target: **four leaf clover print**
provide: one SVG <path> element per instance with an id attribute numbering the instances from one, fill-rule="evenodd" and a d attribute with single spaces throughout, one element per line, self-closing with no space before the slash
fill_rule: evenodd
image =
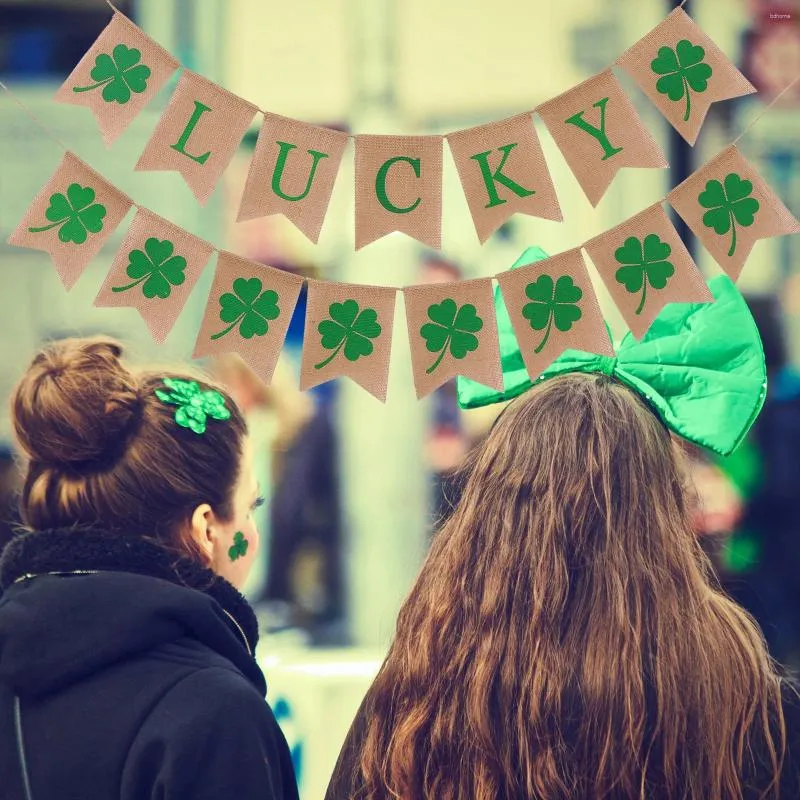
<path id="1" fill-rule="evenodd" d="M 203 390 L 198 382 L 179 379 L 164 378 L 163 382 L 168 392 L 161 389 L 156 389 L 154 394 L 164 403 L 178 406 L 175 416 L 176 423 L 182 427 L 188 428 L 197 434 L 205 434 L 207 418 L 218 420 L 228 420 L 231 415 L 230 411 L 225 405 L 225 398 L 219 391 L 209 389 Z"/>
<path id="2" fill-rule="evenodd" d="M 625 287 L 630 294 L 641 292 L 641 299 L 635 312 L 638 316 L 645 306 L 648 285 L 657 290 L 664 289 L 675 271 L 673 264 L 666 260 L 673 250 L 668 243 L 661 241 L 658 235 L 653 233 L 645 236 L 643 240 L 632 236 L 627 238 L 622 246 L 615 251 L 615 258 L 621 266 L 615 274 L 616 280 Z"/>
<path id="3" fill-rule="evenodd" d="M 139 63 L 141 59 L 141 51 L 135 48 L 129 48 L 123 44 L 117 44 L 111 54 L 102 53 L 97 56 L 90 77 L 96 82 L 90 86 L 73 87 L 73 92 L 78 93 L 92 91 L 102 87 L 101 95 L 104 101 L 125 104 L 129 102 L 132 93 L 140 94 L 147 89 L 147 80 L 151 74 L 150 68 L 144 64 Z"/>
<path id="4" fill-rule="evenodd" d="M 732 232 L 728 256 L 734 256 L 737 240 L 737 223 L 744 227 L 752 226 L 756 214 L 759 210 L 760 204 L 756 198 L 750 196 L 753 190 L 752 182 L 743 178 L 735 173 L 729 173 L 724 180 L 724 184 L 715 179 L 707 181 L 705 189 L 698 197 L 698 201 L 702 207 L 709 209 L 703 216 L 703 224 L 707 227 L 712 228 L 717 234 L 722 235 Z"/>
<path id="5" fill-rule="evenodd" d="M 249 544 L 248 540 L 246 539 L 241 531 L 237 531 L 234 536 L 233 545 L 228 549 L 228 554 L 231 561 L 235 561 L 246 554 Z"/>
<path id="6" fill-rule="evenodd" d="M 525 294 L 532 301 L 524 305 L 522 312 L 533 330 L 545 330 L 544 336 L 533 352 L 538 353 L 542 351 L 548 341 L 553 323 L 559 331 L 566 332 L 581 318 L 582 312 L 578 304 L 583 295 L 582 289 L 574 284 L 572 277 L 568 275 L 559 276 L 555 283 L 550 275 L 544 274 L 526 286 Z"/>
<path id="7" fill-rule="evenodd" d="M 456 359 L 462 359 L 479 347 L 479 340 L 476 335 L 483 327 L 483 321 L 473 304 L 467 303 L 459 307 L 455 300 L 447 298 L 440 303 L 430 305 L 426 313 L 430 321 L 421 326 L 420 334 L 426 341 L 427 351 L 440 354 L 425 372 L 430 375 L 440 364 L 448 352 Z"/>
<path id="8" fill-rule="evenodd" d="M 352 299 L 348 299 L 341 303 L 332 303 L 329 307 L 329 318 L 322 321 L 318 326 L 322 347 L 332 351 L 331 355 L 313 367 L 320 370 L 331 362 L 342 350 L 347 361 L 356 362 L 361 356 L 369 356 L 373 351 L 373 340 L 382 333 L 382 328 L 377 319 L 377 312 L 371 308 L 360 309 L 358 302 Z"/>
<path id="9" fill-rule="evenodd" d="M 701 45 L 693 45 L 688 39 L 681 39 L 673 49 L 666 45 L 659 48 L 657 56 L 651 63 L 651 68 L 654 73 L 661 76 L 656 83 L 656 90 L 676 103 L 685 97 L 685 110 L 683 121 L 689 121 L 691 111 L 691 92 L 704 93 L 708 86 L 708 80 L 712 75 L 712 67 L 704 62 L 705 50 Z"/>
<path id="10" fill-rule="evenodd" d="M 174 244 L 168 240 L 160 240 L 152 236 L 145 241 L 144 251 L 134 248 L 128 256 L 129 262 L 126 273 L 134 282 L 120 287 L 112 287 L 113 292 L 118 293 L 130 290 L 141 284 L 143 295 L 149 299 L 170 297 L 172 286 L 178 286 L 184 283 L 186 277 L 184 271 L 188 265 L 184 256 L 174 255 Z"/>
<path id="11" fill-rule="evenodd" d="M 44 216 L 52 223 L 39 227 L 29 227 L 28 231 L 32 233 L 44 232 L 60 226 L 58 234 L 60 241 L 65 243 L 72 242 L 79 245 L 86 241 L 89 233 L 101 233 L 107 211 L 105 206 L 95 202 L 96 196 L 95 190 L 90 187 L 83 187 L 76 182 L 67 187 L 66 195 L 58 192 L 51 195 L 48 208 Z"/>
<path id="12" fill-rule="evenodd" d="M 269 322 L 278 318 L 280 311 L 278 304 L 279 296 L 274 290 L 263 291 L 263 282 L 258 278 L 254 277 L 249 279 L 237 278 L 232 282 L 233 293 L 227 292 L 220 295 L 220 318 L 223 323 L 230 323 L 225 329 L 211 336 L 212 340 L 221 339 L 239 325 L 239 335 L 246 340 L 256 336 L 264 336 L 269 330 Z"/>

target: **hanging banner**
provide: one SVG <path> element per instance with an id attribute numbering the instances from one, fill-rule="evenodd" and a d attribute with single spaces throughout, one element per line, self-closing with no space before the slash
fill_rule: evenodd
<path id="1" fill-rule="evenodd" d="M 261 128 L 245 186 L 237 222 L 280 213 L 288 219 L 316 245 L 318 240 L 342 157 L 349 138 L 345 133 L 300 122 L 268 113 Z"/>
<path id="2" fill-rule="evenodd" d="M 563 218 L 538 137 L 530 114 L 522 114 L 509 119 L 452 133 L 446 137 L 456 165 L 480 242 L 483 243 L 516 212 L 561 222 Z"/>
<path id="3" fill-rule="evenodd" d="M 441 248 L 443 149 L 441 136 L 382 136 L 362 135 L 355 137 L 355 245 L 356 251 L 392 232 L 402 232 L 435 249 Z"/>
<path id="4" fill-rule="evenodd" d="M 172 98 L 162 115 L 135 168 L 144 171 L 179 171 L 201 205 L 205 205 L 257 112 L 256 107 L 195 73 L 185 71 L 181 76 Z"/>
<path id="5" fill-rule="evenodd" d="M 194 358 L 236 352 L 266 384 L 271 381 L 304 280 L 300 276 L 260 264 L 221 250 L 218 256 L 216 271 L 193 354 Z"/>
<path id="6" fill-rule="evenodd" d="M 663 152 L 647 129 L 611 70 L 606 70 L 556 98 L 537 107 L 536 113 L 540 115 L 592 205 L 597 205 L 621 167 L 654 168 L 668 168 L 668 162 Z"/>
<path id="7" fill-rule="evenodd" d="M 88 107 L 95 116 L 105 144 L 108 148 L 133 120 L 165 85 L 180 65 L 166 50 L 153 41 L 124 15 L 116 11 L 109 23 L 53 97 L 56 102 Z"/>
<path id="8" fill-rule="evenodd" d="M 503 386 L 496 317 L 494 311 L 491 278 L 446 283 L 412 286 L 403 289 L 414 379 L 417 397 L 422 398 L 458 375 L 471 378 L 485 385 L 501 390 Z"/>
<path id="9" fill-rule="evenodd" d="M 713 302 L 713 297 L 703 277 L 662 206 L 658 203 L 583 245 L 635 338 L 640 339 L 667 303 Z"/>
<path id="10" fill-rule="evenodd" d="M 306 390 L 340 376 L 349 377 L 383 403 L 386 399 L 391 352 L 396 290 L 391 288 L 309 280 L 307 305 L 300 378 L 300 389 Z"/>
<path id="11" fill-rule="evenodd" d="M 181 312 L 193 288 L 214 250 L 212 246 L 146 209 L 140 208 L 112 264 L 109 272 L 94 302 L 97 307 L 129 307 L 137 309 L 156 342 L 163 343 Z"/>
<path id="12" fill-rule="evenodd" d="M 98 254 L 111 235 L 128 213 L 133 204 L 130 198 L 108 182 L 71 152 L 66 152 L 54 174 L 35 198 L 17 227 L 7 240 L 12 245 L 43 251 L 49 254 L 61 280 L 67 290 L 73 287 L 90 261 Z"/>
<path id="13" fill-rule="evenodd" d="M 615 353 L 580 249 L 576 248 L 549 258 L 499 274 L 497 278 L 528 373 L 534 381 L 550 363 L 568 349 L 576 349 L 613 357 Z"/>
<path id="14" fill-rule="evenodd" d="M 667 199 L 722 268 L 733 280 L 737 280 L 755 242 L 760 239 L 800 232 L 800 224 L 753 167 L 741 154 L 735 145 L 730 145 L 669 193 Z"/>
<path id="15" fill-rule="evenodd" d="M 746 95 L 757 91 L 694 21 L 682 9 L 676 8 L 667 18 L 621 56 L 616 63 L 627 72 L 686 141 L 693 145 L 708 111 L 712 103 Z"/>

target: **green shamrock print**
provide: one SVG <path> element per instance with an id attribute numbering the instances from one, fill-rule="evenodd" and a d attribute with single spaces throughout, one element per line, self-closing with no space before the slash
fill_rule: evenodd
<path id="1" fill-rule="evenodd" d="M 661 241 L 657 234 L 648 234 L 643 241 L 632 236 L 626 239 L 623 245 L 615 251 L 615 259 L 622 265 L 615 275 L 617 281 L 624 286 L 629 293 L 634 294 L 642 291 L 641 300 L 635 312 L 638 316 L 643 309 L 646 301 L 648 284 L 658 290 L 663 289 L 675 271 L 673 264 L 666 260 L 671 255 L 671 247 L 668 243 Z"/>
<path id="2" fill-rule="evenodd" d="M 173 255 L 174 245 L 168 240 L 160 240 L 154 237 L 146 239 L 144 251 L 137 249 L 132 250 L 129 255 L 129 264 L 126 270 L 128 277 L 135 279 L 132 283 L 121 287 L 112 287 L 112 291 L 117 293 L 127 291 L 144 282 L 142 289 L 143 294 L 148 300 L 156 297 L 164 299 L 170 296 L 172 286 L 178 286 L 184 283 L 187 263 L 185 257 Z"/>
<path id="3" fill-rule="evenodd" d="M 675 50 L 665 45 L 659 48 L 657 57 L 650 63 L 652 71 L 661 76 L 656 83 L 656 90 L 661 94 L 666 94 L 671 101 L 678 101 L 685 97 L 686 105 L 683 121 L 689 121 L 691 106 L 691 90 L 700 93 L 706 91 L 713 69 L 703 61 L 706 52 L 702 46 L 692 44 L 689 40 L 683 39 L 677 43 Z"/>
<path id="4" fill-rule="evenodd" d="M 582 289 L 574 284 L 572 277 L 567 275 L 559 277 L 555 283 L 550 275 L 543 274 L 535 281 L 527 285 L 525 292 L 532 302 L 525 304 L 522 313 L 533 330 L 546 330 L 543 338 L 533 352 L 540 353 L 548 341 L 553 322 L 559 331 L 566 332 L 583 316 L 578 304 L 583 295 Z"/>
<path id="5" fill-rule="evenodd" d="M 28 232 L 44 232 L 61 225 L 58 235 L 61 242 L 68 243 L 83 244 L 87 239 L 88 233 L 99 233 L 103 227 L 103 220 L 107 212 L 105 206 L 95 202 L 96 192 L 90 187 L 82 187 L 74 182 L 68 188 L 66 194 L 54 193 L 50 198 L 50 204 L 44 215 L 52 224 L 39 227 L 29 227 Z"/>
<path id="6" fill-rule="evenodd" d="M 102 53 L 97 56 L 90 77 L 97 83 L 82 87 L 73 87 L 73 92 L 78 93 L 90 91 L 103 87 L 101 95 L 104 101 L 125 104 L 130 100 L 132 92 L 139 94 L 146 90 L 151 71 L 149 67 L 139 63 L 142 54 L 137 48 L 129 48 L 122 43 L 114 47 L 112 56 Z"/>
<path id="7" fill-rule="evenodd" d="M 702 221 L 705 226 L 713 229 L 717 234 L 722 235 L 732 231 L 731 243 L 728 253 L 729 258 L 736 250 L 737 236 L 736 222 L 745 228 L 753 224 L 755 216 L 760 207 L 759 201 L 750 195 L 754 189 L 751 182 L 734 173 L 729 173 L 724 180 L 724 185 L 714 178 L 706 183 L 705 189 L 698 197 L 698 201 L 702 207 L 709 209 L 703 216 Z"/>
<path id="8" fill-rule="evenodd" d="M 212 340 L 220 339 L 239 325 L 239 335 L 245 339 L 250 339 L 254 336 L 264 336 L 269 330 L 268 322 L 277 319 L 281 312 L 278 305 L 279 295 L 273 290 L 262 291 L 263 285 L 261 280 L 255 277 L 250 279 L 238 278 L 232 282 L 233 293 L 227 292 L 220 295 L 220 318 L 223 323 L 230 323 L 227 328 L 211 336 Z"/>
<path id="9" fill-rule="evenodd" d="M 362 356 L 369 356 L 373 351 L 373 340 L 381 334 L 383 328 L 377 321 L 377 312 L 371 308 L 359 309 L 359 305 L 354 299 L 349 299 L 342 303 L 334 303 L 329 306 L 329 319 L 323 320 L 318 327 L 318 333 L 322 335 L 321 343 L 322 347 L 333 351 L 329 357 L 315 365 L 314 369 L 321 369 L 332 361 L 343 348 L 346 360 L 354 362 Z"/>
<path id="10" fill-rule="evenodd" d="M 199 434 L 205 433 L 207 417 L 218 420 L 226 420 L 230 418 L 231 414 L 225 403 L 223 395 L 219 391 L 202 389 L 196 381 L 187 381 L 180 379 L 163 378 L 163 384 L 169 391 L 156 389 L 155 394 L 163 403 L 179 406 L 174 416 L 177 424 Z"/>
<path id="11" fill-rule="evenodd" d="M 448 351 L 456 359 L 463 359 L 468 353 L 477 350 L 480 341 L 474 334 L 482 329 L 483 321 L 477 314 L 476 307 L 468 302 L 459 308 L 454 299 L 448 298 L 437 304 L 433 304 L 428 308 L 427 315 L 431 321 L 421 325 L 420 334 L 426 341 L 426 347 L 429 352 L 439 352 L 439 356 L 425 372 L 430 375 L 440 364 Z"/>
<path id="12" fill-rule="evenodd" d="M 244 536 L 242 532 L 238 531 L 235 533 L 233 545 L 228 549 L 228 554 L 231 561 L 235 561 L 246 554 L 249 544 L 248 540 Z"/>

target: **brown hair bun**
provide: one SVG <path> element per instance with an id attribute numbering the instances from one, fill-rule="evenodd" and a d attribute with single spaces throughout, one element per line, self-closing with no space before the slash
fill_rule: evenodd
<path id="1" fill-rule="evenodd" d="M 52 467 L 74 469 L 81 466 L 98 465 L 115 458 L 122 450 L 140 415 L 141 401 L 136 378 L 120 361 L 122 346 L 114 340 L 105 337 L 90 339 L 68 339 L 53 344 L 38 354 L 14 391 L 12 409 L 16 434 L 21 446 L 32 460 Z"/>

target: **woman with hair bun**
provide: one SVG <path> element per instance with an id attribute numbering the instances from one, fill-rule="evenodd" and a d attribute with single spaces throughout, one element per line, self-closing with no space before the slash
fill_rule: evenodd
<path id="1" fill-rule="evenodd" d="M 131 370 L 121 362 L 121 347 L 110 339 L 60 341 L 37 354 L 12 398 L 12 418 L 19 445 L 27 459 L 20 509 L 24 530 L 4 549 L 0 565 L 0 796 L 4 800 L 149 800 L 296 800 L 298 795 L 288 746 L 264 698 L 267 685 L 254 657 L 258 634 L 256 617 L 240 592 L 258 550 L 259 536 L 251 515 L 259 501 L 246 425 L 232 399 L 220 388 L 194 375 Z"/>

